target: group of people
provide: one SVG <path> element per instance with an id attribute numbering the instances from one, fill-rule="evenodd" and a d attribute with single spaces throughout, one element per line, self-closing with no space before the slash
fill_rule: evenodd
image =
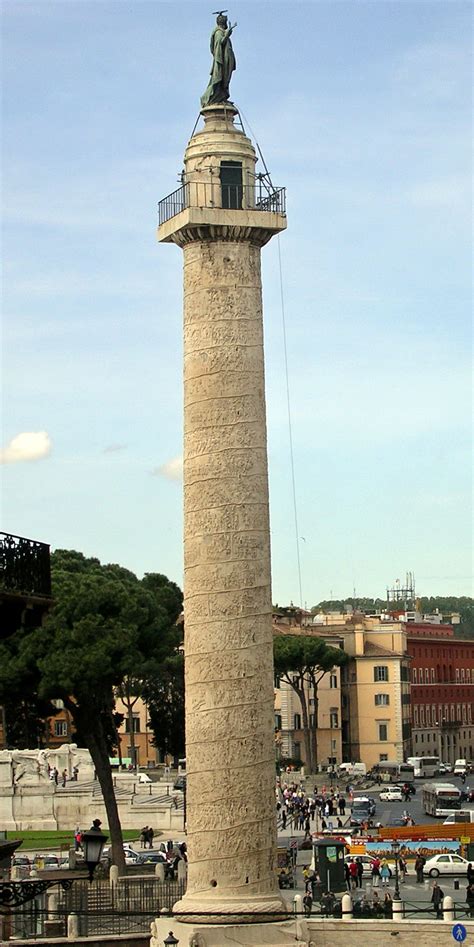
<path id="1" fill-rule="evenodd" d="M 306 838 L 311 836 L 312 827 L 323 831 L 328 828 L 328 821 L 333 819 L 333 828 L 343 829 L 346 819 L 346 797 L 336 787 L 328 791 L 323 787 L 321 791 L 312 795 L 306 793 L 302 785 L 294 783 L 283 783 L 277 790 L 277 810 L 280 826 L 284 832 L 286 828 L 304 831 Z M 314 826 L 315 819 L 319 819 L 319 824 Z"/>
<path id="2" fill-rule="evenodd" d="M 140 840 L 141 848 L 146 849 L 146 848 L 153 849 L 154 830 L 150 826 L 146 826 L 141 829 L 140 836 Z"/>
<path id="3" fill-rule="evenodd" d="M 48 774 L 50 781 L 54 782 L 56 786 L 59 784 L 59 772 L 56 766 L 52 767 L 48 765 Z M 61 786 L 65 787 L 67 782 L 69 778 L 68 770 L 64 768 L 61 774 Z M 70 779 L 77 782 L 79 770 L 77 766 L 74 766 L 71 775 Z"/>

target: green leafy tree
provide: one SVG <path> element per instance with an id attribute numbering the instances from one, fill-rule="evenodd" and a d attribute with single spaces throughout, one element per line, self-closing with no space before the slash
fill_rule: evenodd
<path id="1" fill-rule="evenodd" d="M 19 687 L 23 675 L 35 680 L 36 693 L 43 699 L 61 698 L 72 717 L 79 741 L 89 749 L 101 787 L 111 836 L 113 861 L 124 872 L 124 860 L 121 829 L 109 761 L 109 757 L 117 743 L 117 720 L 115 714 L 115 694 L 126 680 L 141 681 L 141 674 L 153 672 L 175 647 L 176 635 L 174 624 L 183 604 L 179 588 L 162 576 L 147 576 L 141 581 L 131 572 L 117 565 L 103 565 L 96 559 L 88 559 L 76 551 L 58 550 L 51 556 L 52 577 L 55 606 L 42 627 L 29 631 L 19 631 L 0 647 L 0 700 L 10 672 Z"/>
<path id="2" fill-rule="evenodd" d="M 153 743 L 165 754 L 169 753 L 176 757 L 183 756 L 185 751 L 185 710 L 184 687 L 184 655 L 179 651 L 162 662 L 158 676 L 152 680 L 146 681 L 143 694 L 148 709 L 150 726 L 154 734 Z"/>
<path id="3" fill-rule="evenodd" d="M 337 667 L 343 666 L 348 661 L 348 655 L 340 649 L 327 645 L 322 638 L 298 635 L 284 635 L 274 637 L 274 651 L 275 673 L 279 678 L 289 684 L 297 695 L 301 706 L 303 736 L 306 760 L 310 773 L 316 772 L 318 760 L 318 710 L 319 706 L 318 689 L 320 682 L 325 675 Z M 314 694 L 314 720 L 312 724 L 308 708 L 307 691 L 312 685 Z"/>

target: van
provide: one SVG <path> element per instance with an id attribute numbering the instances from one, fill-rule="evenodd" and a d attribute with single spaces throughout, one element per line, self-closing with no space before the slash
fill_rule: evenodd
<path id="1" fill-rule="evenodd" d="M 455 761 L 454 768 L 454 775 L 465 775 L 467 770 L 467 763 L 466 759 L 459 759 Z"/>
<path id="2" fill-rule="evenodd" d="M 474 823 L 474 810 L 453 810 L 446 819 L 443 824 L 448 825 L 458 823 Z"/>
<path id="3" fill-rule="evenodd" d="M 341 763 L 338 767 L 338 775 L 357 776 L 365 776 L 367 772 L 366 764 L 360 762 L 352 763 L 344 762 L 346 763 Z"/>

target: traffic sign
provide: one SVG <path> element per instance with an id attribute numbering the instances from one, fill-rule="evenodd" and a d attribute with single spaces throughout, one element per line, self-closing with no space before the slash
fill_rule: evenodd
<path id="1" fill-rule="evenodd" d="M 454 939 L 457 943 L 462 943 L 466 939 L 467 933 L 466 927 L 462 924 L 458 923 L 453 926 L 452 931 L 452 935 Z"/>
<path id="2" fill-rule="evenodd" d="M 296 838 L 291 838 L 290 841 L 289 845 L 290 849 L 297 849 L 298 847 L 298 839 Z"/>

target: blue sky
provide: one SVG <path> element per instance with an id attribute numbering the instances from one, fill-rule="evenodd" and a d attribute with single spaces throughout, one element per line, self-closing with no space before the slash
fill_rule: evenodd
<path id="1" fill-rule="evenodd" d="M 471 594 L 472 517 L 471 312 L 471 5 L 457 2 L 276 2 L 230 6 L 237 66 L 230 93 L 242 112 L 247 132 L 257 139 L 275 183 L 288 189 L 288 231 L 263 250 L 263 263 L 274 603 L 300 602 L 292 494 L 278 256 L 281 252 L 289 371 L 303 604 L 352 594 L 379 595 L 408 570 L 414 571 L 419 594 Z M 211 6 L 200 2 L 17 2 L 3 3 L 3 248 L 2 529 L 121 563 L 138 573 L 160 570 L 182 584 L 182 485 L 176 470 L 182 450 L 182 261 L 179 249 L 155 243 L 156 203 L 176 187 L 184 150 L 195 123 L 210 64 L 208 37 L 214 23 Z"/>

